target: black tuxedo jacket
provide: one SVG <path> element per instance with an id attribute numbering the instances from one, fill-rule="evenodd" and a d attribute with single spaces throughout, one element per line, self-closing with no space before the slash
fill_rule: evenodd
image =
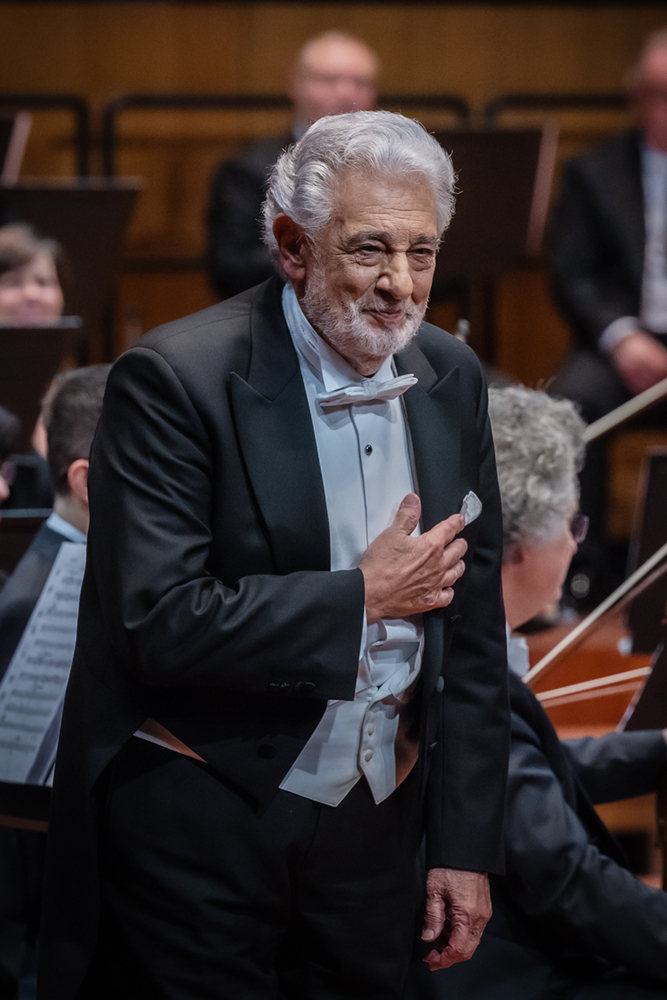
<path id="1" fill-rule="evenodd" d="M 327 511 L 312 424 L 298 362 L 281 309 L 281 283 L 275 279 L 238 297 L 150 333 L 113 366 L 93 450 L 89 482 L 91 520 L 78 639 L 61 734 L 50 836 L 51 860 L 40 978 L 44 998 L 72 998 L 94 942 L 97 911 L 92 785 L 120 747 L 149 715 L 199 754 L 258 810 L 268 803 L 318 723 L 329 699 L 353 699 L 364 608 L 363 576 L 359 569 L 331 573 Z M 427 806 L 429 864 L 498 872 L 502 867 L 502 823 L 509 730 L 504 623 L 500 588 L 501 520 L 483 377 L 473 352 L 442 331 L 424 324 L 413 343 L 395 359 L 399 372 L 415 372 L 420 382 L 404 394 L 426 529 L 458 510 L 467 491 L 474 490 L 485 505 L 481 517 L 468 528 L 467 568 L 451 607 L 425 615 L 425 653 L 415 710 Z"/>
<path id="2" fill-rule="evenodd" d="M 225 297 L 236 295 L 269 278 L 275 272 L 269 253 L 263 241 L 261 215 L 270 171 L 283 151 L 294 139 L 291 133 L 256 143 L 241 151 L 238 155 L 219 164 L 212 181 L 207 216 L 207 257 L 210 282 L 218 294 Z"/>
<path id="3" fill-rule="evenodd" d="M 516 675 L 510 674 L 512 728 L 505 836 L 507 876 L 491 878 L 493 914 L 473 959 L 442 973 L 426 974 L 418 967 L 413 968 L 410 1000 L 527 1000 L 537 997 L 577 996 L 577 985 L 593 982 L 614 968 L 623 967 L 638 978 L 667 984 L 667 893 L 647 886 L 628 871 L 623 853 L 592 805 L 651 792 L 667 766 L 667 749 L 661 731 L 634 732 L 561 742 L 536 697 Z"/>
<path id="4" fill-rule="evenodd" d="M 600 335 L 611 322 L 621 316 L 639 316 L 645 244 L 644 201 L 642 185 L 639 133 L 627 131 L 600 147 L 570 161 L 564 171 L 561 195 L 555 211 L 550 251 L 551 278 L 556 301 L 572 329 L 579 345 L 596 349 Z"/>

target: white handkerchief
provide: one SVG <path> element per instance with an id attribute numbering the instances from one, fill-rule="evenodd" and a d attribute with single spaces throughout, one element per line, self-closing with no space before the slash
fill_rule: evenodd
<path id="1" fill-rule="evenodd" d="M 460 513 L 464 518 L 466 526 L 478 518 L 482 510 L 482 503 L 474 492 L 470 491 L 464 498 L 461 506 Z"/>

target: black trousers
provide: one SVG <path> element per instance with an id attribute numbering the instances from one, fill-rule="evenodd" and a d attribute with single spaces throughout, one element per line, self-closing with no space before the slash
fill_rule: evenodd
<path id="1" fill-rule="evenodd" d="M 80 996 L 82 1000 L 158 1000 L 332 1000 L 338 998 L 389 1000 L 399 997 L 410 955 L 417 900 L 415 862 L 420 832 L 417 776 L 414 772 L 383 804 L 375 806 L 366 782 L 361 780 L 336 809 L 281 791 L 261 816 L 238 792 L 226 786 L 208 766 L 133 737 L 115 758 L 102 799 L 102 911 L 97 951 Z"/>
<path id="2" fill-rule="evenodd" d="M 46 833 L 0 827 L 0 1000 L 13 1000 L 17 995 L 20 978 L 29 971 L 30 959 L 34 960 L 39 925 L 46 852 Z"/>

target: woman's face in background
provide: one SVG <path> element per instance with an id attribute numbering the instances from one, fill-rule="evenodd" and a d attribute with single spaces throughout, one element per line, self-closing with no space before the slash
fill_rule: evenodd
<path id="1" fill-rule="evenodd" d="M 64 298 L 54 261 L 48 252 L 40 251 L 26 264 L 19 268 L 4 272 L 0 277 L 0 323 L 11 325 L 55 325 L 61 318 L 64 306 Z"/>

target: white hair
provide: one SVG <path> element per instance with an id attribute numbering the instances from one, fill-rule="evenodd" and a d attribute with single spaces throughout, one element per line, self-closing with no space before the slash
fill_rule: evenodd
<path id="1" fill-rule="evenodd" d="M 494 440 L 502 509 L 504 547 L 519 543 L 537 544 L 549 542 L 558 536 L 576 509 L 579 493 L 577 474 L 583 464 L 585 423 L 570 400 L 552 398 L 543 392 L 519 386 L 489 389 L 489 413 Z"/>
<path id="2" fill-rule="evenodd" d="M 301 226 L 310 238 L 327 225 L 332 215 L 337 184 L 341 176 L 352 170 L 369 175 L 413 177 L 430 184 L 435 197 L 437 230 L 440 237 L 449 224 L 454 210 L 454 192 L 455 176 L 450 157 L 420 123 L 396 113 L 381 111 L 356 111 L 322 118 L 310 127 L 300 140 L 283 153 L 272 170 L 263 207 L 264 240 L 275 260 L 278 256 L 278 246 L 273 233 L 273 222 L 278 215 L 285 214 Z"/>

